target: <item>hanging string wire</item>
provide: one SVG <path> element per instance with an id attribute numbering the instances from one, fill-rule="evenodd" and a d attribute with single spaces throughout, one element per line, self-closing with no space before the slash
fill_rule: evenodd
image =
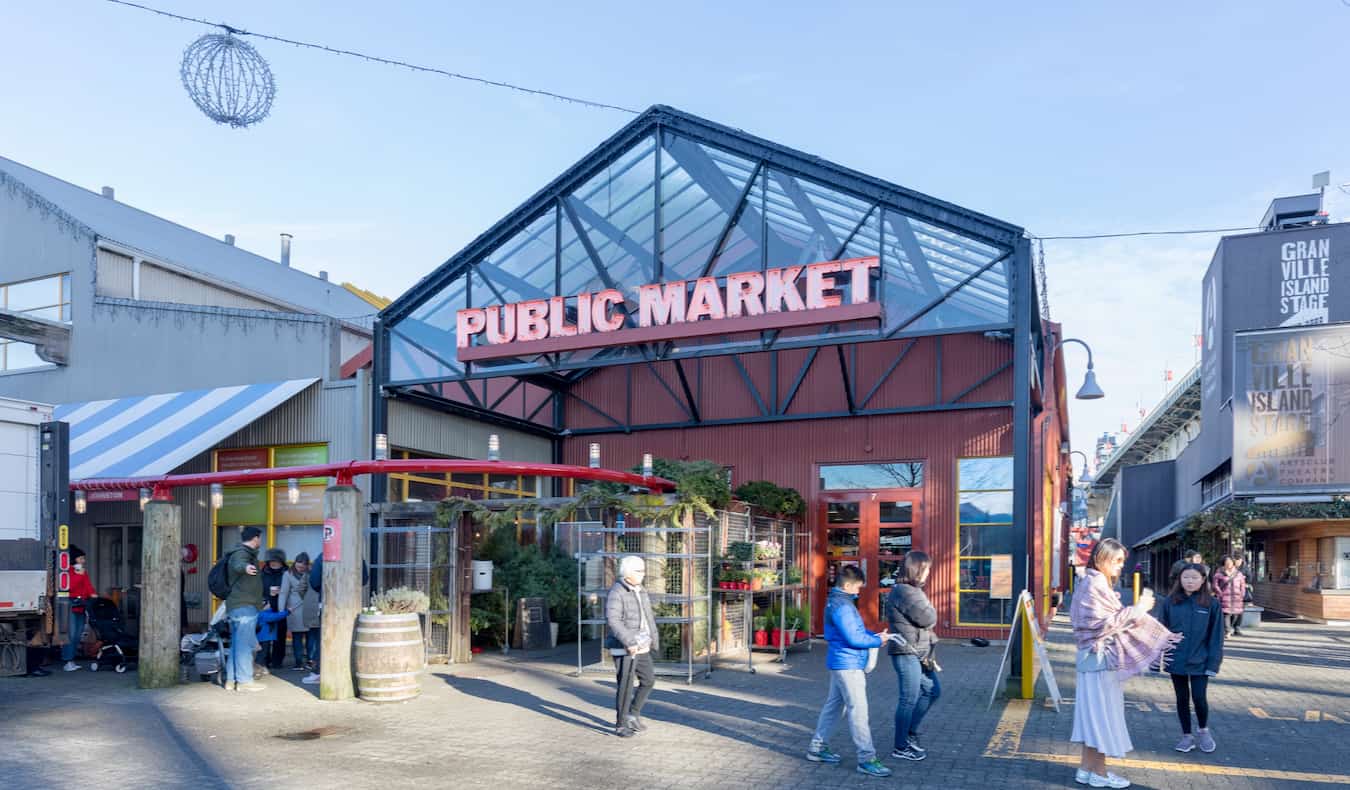
<path id="1" fill-rule="evenodd" d="M 485 85 L 598 109 L 612 110 L 637 115 L 640 111 L 630 108 L 500 81 L 450 71 L 442 69 L 325 45 L 240 29 L 222 23 L 176 14 L 126 0 L 105 0 L 116 5 L 137 9 L 176 20 L 220 28 L 236 36 L 248 36 L 326 52 L 330 54 L 359 58 L 368 61 Z"/>

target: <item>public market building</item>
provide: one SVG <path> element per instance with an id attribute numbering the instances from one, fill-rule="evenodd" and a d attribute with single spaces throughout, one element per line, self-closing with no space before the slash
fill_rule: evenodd
<path id="1" fill-rule="evenodd" d="M 392 457 L 418 457 L 412 443 L 434 412 L 500 435 L 504 457 L 585 465 L 594 442 L 608 468 L 634 467 L 645 453 L 676 459 L 709 459 L 725 467 L 734 485 L 761 479 L 797 489 L 809 503 L 806 521 L 816 549 L 805 581 L 815 589 L 816 615 L 839 565 L 858 562 L 869 575 L 860 608 L 873 625 L 881 621 L 879 599 L 908 549 L 923 549 L 936 560 L 929 588 L 944 636 L 1004 636 L 1018 589 L 1030 589 L 1041 606 L 1058 583 L 1068 510 L 1069 448 L 1061 328 L 1044 317 L 1028 239 L 1022 228 L 667 107 L 655 106 L 642 114 L 384 309 L 374 324 L 372 430 L 389 437 Z M 485 483 L 446 476 L 395 480 L 375 497 L 430 499 L 475 491 Z M 505 488 L 528 494 L 532 481 L 520 480 Z"/>

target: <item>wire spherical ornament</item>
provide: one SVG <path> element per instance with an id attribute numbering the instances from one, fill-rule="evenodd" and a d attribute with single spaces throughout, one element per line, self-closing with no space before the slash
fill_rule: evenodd
<path id="1" fill-rule="evenodd" d="M 262 121 L 269 113 L 276 91 L 274 80 L 269 65 L 251 45 L 227 33 L 205 35 L 193 42 L 185 51 L 181 66 L 181 76 L 184 87 L 198 108 L 213 121 L 236 128 L 244 128 Z"/>

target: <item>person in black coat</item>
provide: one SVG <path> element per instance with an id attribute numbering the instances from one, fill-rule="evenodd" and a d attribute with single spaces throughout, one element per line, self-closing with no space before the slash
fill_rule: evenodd
<path id="1" fill-rule="evenodd" d="M 920 745 L 918 732 L 921 722 L 941 693 L 934 653 L 938 639 L 933 630 L 937 620 L 937 612 L 922 589 L 928 578 L 932 564 L 929 556 L 921 551 L 910 551 L 905 556 L 900 579 L 887 597 L 885 610 L 890 632 L 899 636 L 891 640 L 888 651 L 899 682 L 899 696 L 895 717 L 895 747 L 891 757 L 915 761 L 926 758 L 926 750 Z"/>
<path id="2" fill-rule="evenodd" d="M 263 580 L 263 589 L 267 603 L 272 611 L 281 611 L 282 607 L 278 606 L 278 593 L 283 578 L 288 569 L 285 551 L 279 548 L 270 548 L 264 554 L 264 563 L 260 573 Z M 284 665 L 286 654 L 286 621 L 277 622 L 277 637 L 270 645 L 264 645 L 264 653 L 262 657 L 267 668 L 280 668 Z"/>
<path id="3" fill-rule="evenodd" d="M 1170 593 L 1158 605 L 1158 620 L 1171 631 L 1183 634 L 1184 638 L 1168 656 L 1165 666 L 1173 681 L 1177 710 L 1183 734 L 1175 749 L 1181 752 L 1189 752 L 1198 747 L 1206 753 L 1215 751 L 1216 745 L 1208 726 L 1207 688 L 1209 679 L 1217 675 L 1221 664 L 1225 631 L 1222 607 L 1210 590 L 1208 567 L 1201 564 L 1189 563 L 1181 571 Z M 1194 704 L 1199 733 L 1192 735 L 1190 704 Z"/>

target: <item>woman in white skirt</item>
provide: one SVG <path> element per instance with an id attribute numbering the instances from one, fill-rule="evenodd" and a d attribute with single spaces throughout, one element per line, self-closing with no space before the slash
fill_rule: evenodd
<path id="1" fill-rule="evenodd" d="M 1125 721 L 1122 681 L 1158 663 L 1163 654 L 1180 639 L 1150 615 L 1154 602 L 1152 591 L 1145 589 L 1132 607 L 1123 607 L 1114 587 L 1126 560 L 1126 548 L 1119 542 L 1110 538 L 1099 541 L 1092 552 L 1083 582 L 1074 591 L 1071 615 L 1077 649 L 1077 683 L 1072 740 L 1083 745 L 1075 781 L 1093 787 L 1128 788 L 1131 782 L 1107 770 L 1106 757 L 1120 758 L 1133 749 Z"/>

